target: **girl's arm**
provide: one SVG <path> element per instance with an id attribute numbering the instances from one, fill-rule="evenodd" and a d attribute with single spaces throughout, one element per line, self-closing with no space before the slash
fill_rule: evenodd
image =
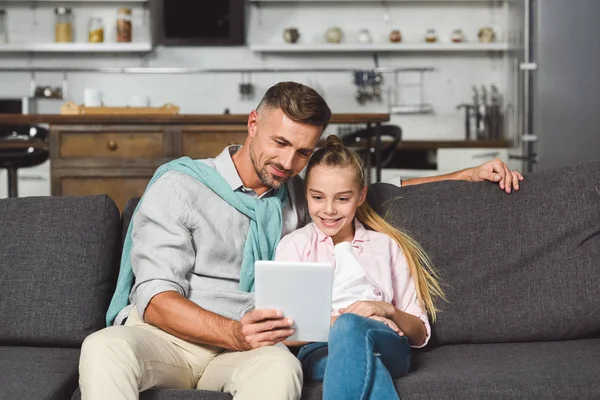
<path id="1" fill-rule="evenodd" d="M 390 311 L 387 318 L 391 319 L 406 336 L 412 346 L 419 346 L 423 344 L 427 337 L 427 331 L 425 325 L 421 319 L 413 315 L 400 310 L 396 308 L 391 304 L 387 303 L 390 307 Z"/>
<path id="2" fill-rule="evenodd" d="M 348 307 L 339 310 L 341 314 L 352 313 L 368 318 L 375 315 L 388 319 L 395 323 L 400 330 L 408 339 L 411 346 L 419 346 L 423 345 L 427 337 L 427 330 L 422 320 L 414 315 L 408 313 L 398 309 L 393 305 L 389 303 L 381 301 L 357 301 Z"/>

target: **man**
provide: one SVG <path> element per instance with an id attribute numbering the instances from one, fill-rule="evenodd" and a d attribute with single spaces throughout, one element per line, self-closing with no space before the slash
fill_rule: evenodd
<path id="1" fill-rule="evenodd" d="M 164 173 L 149 186 L 132 221 L 130 261 L 136 279 L 129 298 L 133 305 L 123 325 L 112 326 L 90 335 L 83 343 L 80 361 L 80 385 L 83 399 L 137 399 L 140 392 L 152 388 L 200 389 L 230 392 L 237 399 L 300 399 L 302 385 L 302 369 L 296 358 L 280 343 L 292 334 L 293 321 L 283 318 L 277 310 L 253 309 L 253 294 L 240 289 L 246 240 L 252 230 L 251 219 L 230 204 L 228 197 L 218 195 L 210 186 L 181 171 L 171 170 Z M 248 119 L 248 136 L 243 146 L 230 146 L 214 159 L 200 161 L 213 168 L 236 196 L 248 196 L 264 203 L 284 192 L 280 228 L 275 235 L 284 235 L 301 226 L 306 218 L 302 183 L 298 175 L 307 163 L 332 115 L 325 101 L 311 88 L 292 82 L 284 82 L 271 87 Z M 518 188 L 519 174 L 508 170 L 500 160 L 440 177 L 404 181 L 403 185 L 446 179 L 489 180 L 499 182 L 504 189 Z"/>

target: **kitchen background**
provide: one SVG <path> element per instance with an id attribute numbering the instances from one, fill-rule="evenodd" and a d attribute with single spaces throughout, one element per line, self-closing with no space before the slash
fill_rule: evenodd
<path id="1" fill-rule="evenodd" d="M 116 54 L 70 53 L 66 54 L 39 52 L 0 53 L 0 67 L 187 67 L 223 70 L 234 69 L 373 68 L 372 51 L 340 52 L 286 52 L 283 32 L 286 27 L 297 27 L 300 33 L 298 44 L 325 43 L 325 31 L 332 26 L 339 26 L 343 32 L 345 44 L 356 43 L 359 30 L 368 28 L 375 43 L 389 44 L 388 34 L 395 29 L 400 29 L 405 43 L 423 43 L 427 29 L 436 29 L 440 43 L 449 43 L 452 31 L 461 28 L 469 42 L 478 41 L 477 32 L 481 27 L 494 26 L 500 43 L 508 42 L 507 8 L 495 1 L 395 2 L 366 1 L 360 2 L 263 2 L 249 2 L 247 9 L 247 46 L 213 47 L 158 47 L 148 52 Z M 233 113 L 247 113 L 255 106 L 261 95 L 271 84 L 283 80 L 296 80 L 313 86 L 320 91 L 335 112 L 387 112 L 392 74 L 384 74 L 383 98 L 381 102 L 372 101 L 361 105 L 355 99 L 356 89 L 352 72 L 308 72 L 278 73 L 251 73 L 250 80 L 255 87 L 256 97 L 247 100 L 238 95 L 238 84 L 249 77 L 238 73 L 221 73 L 146 75 L 88 73 L 68 73 L 68 98 L 77 103 L 83 103 L 84 88 L 101 89 L 106 105 L 128 105 L 133 94 L 147 95 L 154 106 L 170 102 L 179 105 L 182 113 L 221 113 L 227 108 Z M 402 126 L 405 139 L 461 139 L 465 136 L 463 111 L 456 109 L 457 104 L 471 102 L 473 85 L 497 85 L 506 95 L 508 77 L 504 51 L 488 52 L 483 50 L 435 51 L 423 46 L 423 51 L 379 52 L 379 65 L 383 67 L 430 67 L 434 70 L 424 74 L 424 100 L 432 104 L 434 113 L 426 116 L 394 116 L 392 122 Z M 54 2 L 31 2 L 19 1 L 6 6 L 9 41 L 13 44 L 48 42 L 54 34 Z M 73 10 L 75 42 L 87 42 L 88 24 L 91 17 L 101 17 L 105 27 L 105 42 L 115 42 L 117 11 L 121 4 L 112 2 L 88 2 L 68 4 Z M 141 44 L 150 42 L 150 13 L 148 3 L 139 2 L 126 5 L 132 9 L 133 41 Z M 0 72 L 0 82 L 3 97 L 28 95 L 30 88 L 30 74 Z M 36 73 L 37 84 L 60 86 L 63 77 L 61 73 Z M 399 100 L 408 103 L 418 103 L 419 90 L 414 86 L 407 86 L 399 92 Z M 38 113 L 58 113 L 60 102 L 39 101 Z M 283 50 L 278 53 L 254 51 L 253 46 L 259 44 L 279 44 Z M 406 73 L 399 76 L 400 82 L 407 84 L 419 84 L 420 73 Z"/>
<path id="2" fill-rule="evenodd" d="M 535 64 L 527 64 L 527 0 L 402 0 L 386 1 L 352 0 L 286 0 L 222 2 L 245 10 L 245 44 L 216 46 L 164 46 L 156 44 L 156 11 L 166 0 L 31 1 L 0 1 L 0 8 L 5 10 L 0 36 L 4 33 L 5 44 L 0 43 L 0 98 L 25 97 L 44 87 L 60 88 L 64 91 L 62 99 L 36 99 L 32 108 L 38 114 L 57 114 L 67 99 L 83 105 L 86 88 L 99 91 L 105 106 L 129 106 L 134 96 L 154 107 L 169 103 L 179 106 L 182 114 L 246 114 L 255 107 L 266 89 L 277 81 L 292 80 L 305 83 L 317 89 L 327 100 L 334 113 L 391 113 L 391 123 L 402 127 L 402 141 L 463 141 L 466 137 L 466 124 L 471 128 L 471 139 L 476 137 L 475 119 L 465 123 L 465 109 L 457 106 L 474 103 L 474 87 L 481 102 L 484 90 L 489 105 L 493 84 L 499 93 L 499 108 L 503 119 L 501 137 L 506 143 L 497 149 L 461 149 L 458 143 L 451 153 L 431 155 L 444 158 L 447 164 L 434 170 L 407 172 L 400 169 L 383 175 L 426 176 L 477 164 L 499 155 L 509 161 L 511 167 L 524 171 L 532 166 L 521 161 L 528 156 L 525 146 L 536 137 L 526 134 L 523 87 L 529 83 L 523 70 L 535 69 Z M 357 79 L 367 75 L 353 72 L 381 68 L 381 98 L 358 99 Z M 73 26 L 73 44 L 55 46 L 56 7 L 68 7 L 72 12 L 68 17 Z M 123 7 L 129 9 L 132 28 L 131 43 L 116 43 L 117 19 Z M 104 32 L 104 44 L 88 43 L 91 18 L 99 18 Z M 326 46 L 326 31 L 337 26 L 344 35 L 340 44 Z M 204 13 L 198 9 L 181 23 L 202 26 Z M 392 43 L 389 36 L 394 29 L 401 33 L 401 43 Z M 435 30 L 436 43 L 427 43 L 426 36 L 429 30 Z M 250 82 L 254 95 L 242 94 L 242 88 Z M 331 126 L 326 133 L 337 133 L 340 126 Z M 483 152 L 484 157 L 472 156 L 475 151 Z M 494 33 L 492 40 L 482 34 Z M 453 39 L 462 39 L 462 43 L 453 43 Z M 5 185 L 0 182 L 0 196 Z"/>

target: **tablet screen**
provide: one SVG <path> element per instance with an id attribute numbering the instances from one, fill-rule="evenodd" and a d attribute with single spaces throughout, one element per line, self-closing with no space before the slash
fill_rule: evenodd
<path id="1" fill-rule="evenodd" d="M 281 310 L 285 316 L 294 319 L 295 334 L 291 336 L 286 340 L 317 342 L 327 342 L 328 338 L 331 318 L 333 271 L 333 264 L 325 263 L 299 262 L 265 261 L 255 261 L 255 307 Z"/>

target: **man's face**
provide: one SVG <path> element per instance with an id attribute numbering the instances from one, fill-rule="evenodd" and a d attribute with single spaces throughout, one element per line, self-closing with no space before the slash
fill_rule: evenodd
<path id="1" fill-rule="evenodd" d="M 322 133 L 321 127 L 301 123 L 293 121 L 280 109 L 261 110 L 259 114 L 254 111 L 250 114 L 249 131 L 251 138 L 249 152 L 255 171 L 263 185 L 270 188 L 278 189 L 288 180 L 302 171 L 311 156 Z"/>

